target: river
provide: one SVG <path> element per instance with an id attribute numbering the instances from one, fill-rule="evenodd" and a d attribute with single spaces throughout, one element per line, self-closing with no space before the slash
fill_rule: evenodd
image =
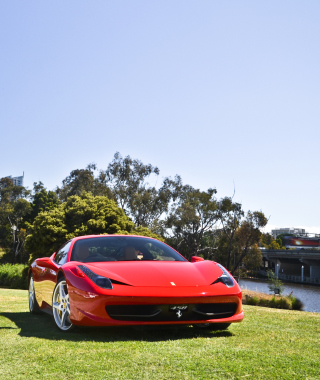
<path id="1" fill-rule="evenodd" d="M 294 296 L 302 301 L 304 305 L 303 311 L 320 313 L 320 287 L 305 285 L 284 283 L 284 289 L 283 294 L 286 295 L 292 292 L 293 296 Z M 246 289 L 254 291 L 263 292 L 261 293 L 271 294 L 271 293 L 268 287 L 268 283 L 263 281 L 255 280 L 244 280 L 240 279 L 239 286 L 240 284 L 241 289 Z"/>

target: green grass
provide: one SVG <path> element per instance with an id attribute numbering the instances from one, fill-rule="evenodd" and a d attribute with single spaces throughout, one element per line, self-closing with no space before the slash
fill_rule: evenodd
<path id="1" fill-rule="evenodd" d="M 0 289 L 0 379 L 168 379 L 310 379 L 320 379 L 319 359 L 320 355 L 320 314 L 244 305 L 245 317 L 243 323 L 231 325 L 227 331 L 210 332 L 198 331 L 191 327 L 163 329 L 157 328 L 119 328 L 85 329 L 65 334 L 55 328 L 51 316 L 44 314 L 34 316 L 29 314 L 27 302 L 27 291 Z"/>

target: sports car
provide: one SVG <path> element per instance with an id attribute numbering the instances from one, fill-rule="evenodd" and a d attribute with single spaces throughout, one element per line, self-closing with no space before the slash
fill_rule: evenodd
<path id="1" fill-rule="evenodd" d="M 220 264 L 195 256 L 189 261 L 171 247 L 156 239 L 140 236 L 118 235 L 92 235 L 73 238 L 49 257 L 39 258 L 32 263 L 29 270 L 29 308 L 31 313 L 37 313 L 41 310 L 53 314 L 56 326 L 63 331 L 68 331 L 74 326 L 98 326 L 187 324 L 210 329 L 225 329 L 233 322 L 240 322 L 243 318 L 241 290 L 231 274 Z"/>

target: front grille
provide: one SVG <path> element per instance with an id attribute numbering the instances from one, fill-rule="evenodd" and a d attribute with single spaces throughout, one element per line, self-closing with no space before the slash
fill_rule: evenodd
<path id="1" fill-rule="evenodd" d="M 226 318 L 234 315 L 237 308 L 237 303 L 208 303 L 204 304 L 160 305 L 106 305 L 106 311 L 112 319 L 131 321 L 190 321 L 205 320 Z"/>

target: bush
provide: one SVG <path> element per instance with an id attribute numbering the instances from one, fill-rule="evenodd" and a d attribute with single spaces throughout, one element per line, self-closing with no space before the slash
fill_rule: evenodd
<path id="1" fill-rule="evenodd" d="M 270 302 L 270 307 L 274 308 L 285 309 L 291 309 L 291 303 L 289 299 L 285 297 L 281 297 L 277 298 L 274 296 L 272 298 Z"/>
<path id="2" fill-rule="evenodd" d="M 275 274 L 273 271 L 269 270 L 270 271 L 267 271 L 269 285 L 268 286 L 270 290 L 276 294 L 280 294 L 281 295 L 284 289 L 283 284 L 283 283 L 281 280 L 277 279 Z"/>
<path id="3" fill-rule="evenodd" d="M 246 302 L 243 303 L 246 303 L 248 305 L 252 305 L 257 306 L 259 304 L 259 300 L 258 297 L 254 296 L 253 297 L 247 296 L 246 297 Z"/>
<path id="4" fill-rule="evenodd" d="M 250 295 L 246 294 L 243 299 L 243 304 L 273 308 L 293 310 L 302 310 L 303 304 L 299 299 L 295 298 L 292 294 L 285 296 L 272 296 L 265 294 L 261 293 L 257 293 L 257 295 Z M 250 293 L 255 293 L 254 291 Z"/>
<path id="5" fill-rule="evenodd" d="M 270 300 L 269 299 L 261 298 L 260 298 L 259 302 L 259 306 L 267 307 L 271 307 L 268 305 L 270 304 Z"/>
<path id="6" fill-rule="evenodd" d="M 292 295 L 292 293 L 287 297 L 290 299 L 292 307 L 292 310 L 302 310 L 304 305 L 303 305 L 302 301 L 301 301 L 297 298 Z"/>
<path id="7" fill-rule="evenodd" d="M 27 289 L 27 282 L 28 266 L 23 264 L 4 264 L 0 266 L 0 286 L 3 287 L 15 289 Z"/>

